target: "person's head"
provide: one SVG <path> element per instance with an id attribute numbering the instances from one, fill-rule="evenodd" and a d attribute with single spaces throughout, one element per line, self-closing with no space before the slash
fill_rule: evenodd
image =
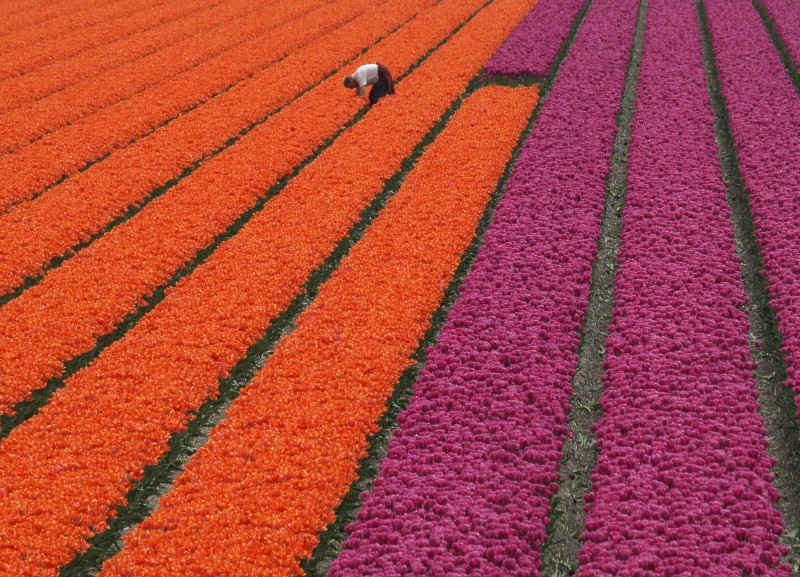
<path id="1" fill-rule="evenodd" d="M 346 76 L 344 79 L 344 86 L 349 89 L 353 89 L 357 87 L 357 83 L 355 79 L 351 76 Z"/>

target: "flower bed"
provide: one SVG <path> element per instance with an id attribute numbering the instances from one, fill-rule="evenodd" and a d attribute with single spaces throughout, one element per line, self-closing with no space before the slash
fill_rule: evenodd
<path id="1" fill-rule="evenodd" d="M 695 575 L 789 575 L 788 567 L 779 565 L 783 550 L 777 543 L 783 525 L 773 503 L 778 497 L 772 479 L 749 353 L 747 315 L 739 309 L 746 303 L 714 132 L 714 119 L 707 90 L 700 34 L 693 0 L 672 0 L 650 3 L 629 152 L 628 181 L 611 325 L 600 405 L 604 414 L 594 426 L 599 454 L 593 474 L 578 575 Z M 679 139 L 665 139 L 663 135 L 680 135 Z"/>
<path id="2" fill-rule="evenodd" d="M 47 65 L 38 67 L 26 74 L 0 82 L 0 113 L 40 99 L 84 79 L 91 78 L 116 67 L 143 57 L 165 47 L 173 45 L 194 34 L 200 34 L 217 26 L 226 13 L 226 6 L 221 4 L 209 4 L 201 0 L 182 0 L 158 7 L 132 18 L 131 32 L 115 41 L 88 49 L 72 57 L 59 59 Z"/>

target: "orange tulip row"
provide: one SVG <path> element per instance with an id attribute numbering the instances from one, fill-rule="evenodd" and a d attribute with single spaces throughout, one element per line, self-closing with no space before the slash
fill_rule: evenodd
<path id="1" fill-rule="evenodd" d="M 75 198 L 76 190 L 98 187 L 93 180 L 106 182 L 123 167 L 147 165 L 152 182 L 145 191 L 121 199 L 118 205 L 110 204 L 111 216 L 104 217 L 103 224 L 130 205 L 138 202 L 152 189 L 179 175 L 188 166 L 225 143 L 231 137 L 272 110 L 257 105 L 272 93 L 252 94 L 267 82 L 283 81 L 281 105 L 309 85 L 297 83 L 293 77 L 305 63 L 294 54 L 301 52 L 309 57 L 320 42 L 338 42 L 346 23 L 360 15 L 369 4 L 367 0 L 342 0 L 338 3 L 324 5 L 283 25 L 266 38 L 259 37 L 231 49 L 187 71 L 78 121 L 36 142 L 0 159 L 0 213 L 15 204 L 29 199 L 64 175 L 71 175 L 115 149 L 126 148 L 123 152 L 91 169 L 91 176 L 82 174 L 75 184 L 69 181 L 44 196 Z M 287 19 L 289 13 L 297 15 L 319 4 L 322 0 L 299 0 L 290 2 L 280 11 Z M 324 51 L 318 60 L 307 63 L 309 68 L 329 70 L 341 63 L 330 58 Z M 219 115 L 222 108 L 236 105 L 236 113 L 226 110 L 224 116 L 230 118 L 224 126 L 210 121 L 210 117 Z M 244 107 L 233 103 L 244 97 L 250 97 L 250 106 Z M 150 160 L 142 163 L 141 156 L 144 149 Z M 193 125 L 192 133 L 187 133 L 186 123 Z M 26 212 L 22 220 L 36 219 Z M 385 4 L 384 0 L 373 7 L 373 11 Z M 301 70 L 298 75 L 307 79 L 305 71 Z M 322 76 L 313 75 L 314 83 Z M 287 68 L 290 61 L 296 69 Z"/>
<path id="2" fill-rule="evenodd" d="M 57 5 L 68 0 L 52 0 L 52 3 L 45 0 L 10 0 L 0 4 L 0 13 L 4 18 L 9 16 L 16 15 L 23 13 L 28 13 L 35 14 L 44 7 L 51 5 Z M 14 29 L 14 26 L 2 26 L 0 29 L 0 36 L 8 29 Z"/>
<path id="3" fill-rule="evenodd" d="M 322 263 L 379 191 L 449 106 L 460 95 L 503 40 L 527 12 L 534 0 L 497 0 L 471 20 L 398 86 L 398 93 L 380 102 L 305 168 L 235 236 L 221 245 L 201 267 L 185 278 L 121 340 L 108 347 L 94 363 L 70 378 L 39 413 L 14 430 L 0 445 L 0 470 L 4 471 L 0 499 L 0 565 L 14 575 L 52 575 L 77 552 L 87 548 L 86 538 L 106 527 L 107 520 L 146 467 L 162 458 L 171 434 L 181 429 L 207 398 L 216 396 L 219 379 L 228 376 L 232 367 L 265 332 L 270 322 L 296 297 L 312 271 Z M 240 174 L 225 174 L 231 190 L 241 188 Z M 254 165 L 262 160 L 260 154 L 252 156 Z"/>
<path id="4" fill-rule="evenodd" d="M 25 43 L 22 40 L 26 33 L 35 36 L 38 29 L 47 26 L 59 17 L 64 9 L 64 4 L 70 0 L 55 0 L 48 2 L 43 6 L 41 1 L 21 2 L 0 2 L 0 39 L 16 35 L 17 39 L 9 41 L 10 46 L 18 46 Z M 103 0 L 78 0 L 73 7 L 73 13 L 81 14 L 85 10 L 91 10 L 91 5 L 103 3 Z"/>
<path id="5" fill-rule="evenodd" d="M 109 20 L 126 16 L 164 3 L 163 0 L 151 0 L 147 2 L 129 2 L 117 0 L 53 0 L 39 5 L 26 7 L 21 3 L 1 3 L 0 8 L 18 7 L 12 13 L 0 15 L 0 46 L 4 50 L 11 51 L 39 44 L 43 45 L 59 37 L 81 30 L 97 26 Z"/>
<path id="6" fill-rule="evenodd" d="M 159 285 L 167 281 L 180 266 L 227 228 L 243 212 L 254 205 L 259 197 L 354 115 L 362 104 L 342 89 L 340 76 L 333 77 L 288 106 L 236 145 L 208 163 L 138 215 L 51 274 L 45 280 L 0 309 L 0 413 L 8 413 L 13 405 L 63 371 L 63 362 L 94 347 L 98 336 L 105 334 Z M 393 57 L 400 73 L 448 34 L 470 12 L 453 5 L 479 6 L 480 0 L 448 0 L 439 8 L 425 12 L 396 34 L 390 36 L 369 55 Z M 419 2 L 395 2 L 393 6 L 383 7 L 381 20 L 370 9 L 350 27 L 344 27 L 339 48 L 323 42 L 317 48 L 329 48 L 332 56 L 345 49 L 355 55 L 384 27 L 405 20 Z M 87 212 L 79 196 L 71 198 L 76 208 L 59 219 L 87 217 Z M 308 84 L 320 72 L 310 68 L 293 81 Z M 131 168 L 125 174 L 134 180 L 148 177 Z M 32 246 L 28 239 L 20 244 L 21 255 Z M 149 147 L 142 151 L 142 162 L 148 162 Z M 105 293 L 105 299 L 95 298 L 99 289 Z M 242 107 L 254 104 L 246 99 L 240 101 Z M 221 107 L 220 114 L 228 114 L 230 107 Z M 225 116 L 216 123 L 225 125 Z M 201 131 L 206 123 L 198 122 Z M 68 195 L 64 206 L 70 206 Z"/>
<path id="7" fill-rule="evenodd" d="M 6 19 L 26 14 L 29 15 L 29 18 L 36 21 L 47 18 L 51 18 L 60 11 L 62 11 L 64 3 L 72 1 L 72 5 L 74 5 L 76 10 L 80 10 L 85 3 L 97 2 L 98 0 L 10 0 L 0 3 L 0 16 L 4 17 L 0 25 L 0 35 L 6 34 L 9 30 L 17 30 L 28 25 L 27 23 L 18 23 Z"/>
<path id="8" fill-rule="evenodd" d="M 98 75 L 123 64 L 130 62 L 177 43 L 190 36 L 200 34 L 222 23 L 219 19 L 225 15 L 225 7 L 221 5 L 221 0 L 178 0 L 131 19 L 130 32 L 119 40 L 88 49 L 70 58 L 63 58 L 23 75 L 0 82 L 0 113 L 39 99 L 78 82 Z"/>
<path id="9" fill-rule="evenodd" d="M 386 34 L 412 17 L 420 7 L 431 4 L 434 0 L 414 0 L 367 7 L 369 0 L 342 0 L 338 7 L 344 15 L 361 15 L 344 26 L 295 52 L 275 65 L 128 147 L 112 155 L 103 162 L 52 189 L 33 202 L 22 204 L 0 218 L 0 243 L 4 248 L 0 257 L 0 294 L 8 292 L 26 277 L 35 275 L 54 257 L 64 253 L 76 244 L 95 234 L 129 207 L 145 200 L 152 191 L 173 179 L 180 178 L 186 167 L 225 146 L 229 139 L 273 113 Z M 142 100 L 126 117 L 134 124 L 142 122 L 139 111 L 172 106 L 176 100 L 169 98 L 152 103 Z M 112 117 L 107 119 L 109 132 L 114 130 L 112 123 L 126 118 Z M 331 22 L 331 14 L 321 14 L 327 27 Z"/>
<path id="10" fill-rule="evenodd" d="M 298 318 L 295 331 L 282 341 L 260 373 L 231 406 L 225 419 L 213 433 L 207 445 L 190 461 L 154 514 L 126 537 L 122 553 L 105 564 L 104 577 L 138 575 L 146 566 L 149 575 L 234 574 L 297 575 L 299 559 L 308 557 L 356 475 L 357 463 L 366 453 L 366 436 L 372 434 L 401 373 L 414 362 L 410 359 L 422 339 L 468 244 L 538 98 L 536 89 L 514 89 L 496 86 L 482 89 L 467 100 L 434 143 L 430 145 L 400 189 L 322 289 L 313 304 Z"/>
<path id="11" fill-rule="evenodd" d="M 262 0 L 255 8 L 233 18 L 216 28 L 214 32 L 192 37 L 145 57 L 114 69 L 98 77 L 79 82 L 49 96 L 0 115 L 0 152 L 12 152 L 80 119 L 98 112 L 207 61 L 230 50 L 237 45 L 260 38 L 260 42 L 273 42 L 273 38 L 292 43 L 290 47 L 279 51 L 273 59 L 284 56 L 297 46 L 298 36 L 308 41 L 309 31 L 296 28 L 297 22 L 286 22 L 305 12 L 312 6 L 318 5 L 323 0 L 282 1 Z M 238 4 L 232 4 L 226 9 L 236 13 Z"/>
<path id="12" fill-rule="evenodd" d="M 52 7 L 69 0 L 53 0 L 50 3 L 45 0 L 10 0 L 0 4 L 0 15 L 3 19 L 0 23 L 0 36 L 5 34 L 9 31 L 16 30 L 27 25 L 26 23 L 18 23 L 6 20 L 26 13 L 31 18 L 35 20 L 51 17 L 54 11 Z M 50 10 L 46 9 L 51 6 Z"/>
<path id="13" fill-rule="evenodd" d="M 69 6 L 70 13 L 79 16 L 85 16 L 93 12 L 96 7 L 101 5 L 106 6 L 110 5 L 112 1 L 92 0 L 53 0 L 47 3 L 40 0 L 32 0 L 28 1 L 7 1 L 0 3 L 0 38 L 15 37 L 15 41 L 10 42 L 11 47 L 25 44 L 23 39 L 26 33 L 36 41 L 37 32 L 47 26 L 55 25 L 53 30 L 64 30 L 56 23 L 59 15 L 63 17 L 65 10 L 65 6 Z M 65 23 L 67 30 L 78 28 L 80 24 Z M 97 22 L 90 22 L 82 25 L 88 26 Z"/>
<path id="14" fill-rule="evenodd" d="M 155 5 L 161 3 L 150 0 L 133 0 L 129 2 L 108 3 L 92 6 L 87 10 L 81 11 L 79 6 L 63 8 L 59 17 L 34 27 L 14 30 L 0 38 L 0 48 L 4 55 L 0 65 L 0 80 L 20 75 L 41 66 L 113 40 L 125 34 L 124 23 L 131 19 L 141 18 Z M 115 29 L 118 22 L 123 24 L 120 30 Z"/>
<path id="15" fill-rule="evenodd" d="M 159 285 L 167 282 L 177 269 L 232 224 L 237 217 L 256 203 L 259 197 L 355 115 L 362 105 L 342 88 L 341 79 L 355 64 L 350 64 L 266 121 L 239 143 L 213 159 L 129 221 L 48 276 L 44 281 L 0 309 L 0 354 L 1 362 L 0 414 L 62 372 L 63 361 L 84 353 L 95 346 L 97 336 L 107 333 Z M 483 0 L 447 0 L 420 13 L 416 18 L 360 58 L 388 62 L 396 74 L 401 74 L 437 44 L 482 4 Z M 414 6 L 405 1 L 383 11 L 400 21 Z M 352 52 L 358 52 L 365 38 L 351 34 Z M 95 298 L 98 292 L 105 294 L 102 300 Z"/>

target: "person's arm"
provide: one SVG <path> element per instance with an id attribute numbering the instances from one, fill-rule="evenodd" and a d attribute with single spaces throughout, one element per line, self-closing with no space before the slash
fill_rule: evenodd
<path id="1" fill-rule="evenodd" d="M 355 88 L 357 96 L 364 96 L 365 92 L 365 88 L 367 83 L 364 68 L 363 66 L 357 69 L 352 76 L 356 84 L 356 88 Z"/>

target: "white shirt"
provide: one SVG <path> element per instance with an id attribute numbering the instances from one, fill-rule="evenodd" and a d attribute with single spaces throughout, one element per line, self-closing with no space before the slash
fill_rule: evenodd
<path id="1" fill-rule="evenodd" d="M 378 74 L 378 68 L 377 64 L 366 64 L 361 66 L 353 73 L 352 77 L 355 79 L 359 86 L 363 87 L 367 85 L 372 85 L 377 83 L 379 77 Z"/>

